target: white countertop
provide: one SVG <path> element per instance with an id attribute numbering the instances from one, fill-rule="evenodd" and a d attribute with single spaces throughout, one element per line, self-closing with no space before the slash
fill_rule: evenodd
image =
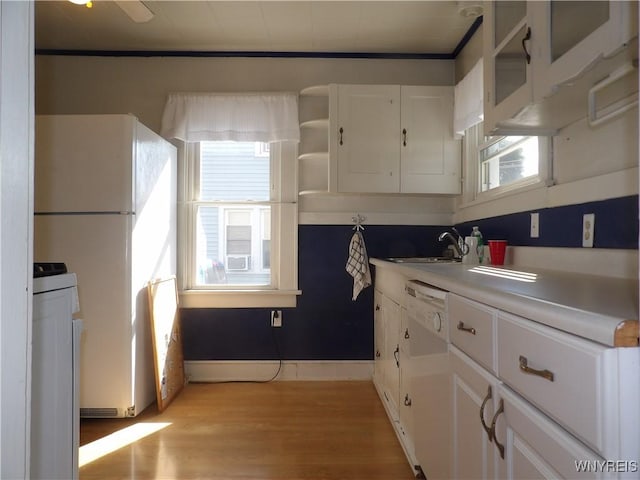
<path id="1" fill-rule="evenodd" d="M 439 264 L 395 263 L 379 259 L 370 259 L 371 263 L 379 268 L 388 268 L 410 279 L 416 279 L 494 307 L 609 346 L 616 346 L 615 332 L 622 325 L 629 327 L 631 321 L 632 328 L 637 329 L 639 292 L 637 279 L 633 280 L 507 265 L 498 267 L 460 264 Z"/>

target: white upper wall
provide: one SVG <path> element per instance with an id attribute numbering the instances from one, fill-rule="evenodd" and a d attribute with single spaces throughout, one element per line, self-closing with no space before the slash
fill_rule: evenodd
<path id="1" fill-rule="evenodd" d="M 298 91 L 310 86 L 334 83 L 357 84 L 454 85 L 454 60 L 420 60 L 277 58 L 102 57 L 60 56 L 36 56 L 36 114 L 106 113 L 132 113 L 154 131 L 159 132 L 162 113 L 168 93 L 179 91 L 212 92 L 277 91 Z M 369 224 L 451 224 L 454 207 L 454 197 L 391 195 L 325 195 L 318 197 L 300 197 L 299 211 L 301 223 L 351 223 L 351 218 L 356 212 L 365 214 Z M 314 117 L 303 108 L 300 113 L 302 120 Z"/>
<path id="2" fill-rule="evenodd" d="M 424 85 L 454 85 L 454 60 L 330 59 L 294 58 L 263 58 L 111 57 L 40 56 L 36 57 L 36 114 L 84 113 L 132 113 L 154 131 L 159 131 L 162 113 L 168 92 L 184 91 L 205 92 L 298 91 L 310 86 L 334 83 Z"/>

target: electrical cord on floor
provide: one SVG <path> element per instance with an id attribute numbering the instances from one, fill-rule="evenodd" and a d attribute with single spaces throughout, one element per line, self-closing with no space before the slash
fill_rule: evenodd
<path id="1" fill-rule="evenodd" d="M 282 354 L 281 353 L 280 348 L 277 337 L 275 332 L 276 328 L 271 328 L 274 345 L 277 354 L 278 360 L 278 367 L 274 375 L 270 378 L 266 380 L 227 380 L 207 382 L 202 382 L 205 383 L 219 384 L 232 383 L 269 383 L 275 380 L 281 372 L 283 364 Z"/>

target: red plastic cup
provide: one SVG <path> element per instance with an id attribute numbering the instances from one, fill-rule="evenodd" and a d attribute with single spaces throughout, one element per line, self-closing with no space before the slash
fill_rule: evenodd
<path id="1" fill-rule="evenodd" d="M 503 265 L 506 251 L 507 241 L 505 240 L 489 240 L 488 242 L 489 246 L 491 263 L 493 265 Z"/>

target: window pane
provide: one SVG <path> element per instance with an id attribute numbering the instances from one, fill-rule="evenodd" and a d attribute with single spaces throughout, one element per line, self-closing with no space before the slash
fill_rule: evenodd
<path id="1" fill-rule="evenodd" d="M 498 53 L 495 57 L 494 67 L 495 85 L 494 105 L 498 105 L 524 84 L 526 84 L 527 78 L 527 63 L 525 54 L 521 43 L 525 35 L 527 26 L 524 26 Z"/>
<path id="2" fill-rule="evenodd" d="M 504 137 L 480 150 L 481 191 L 485 191 L 512 183 L 538 174 L 539 154 L 537 137 Z"/>
<path id="3" fill-rule="evenodd" d="M 594 1 L 551 1 L 551 49 L 552 61 L 555 61 L 609 20 L 609 1 Z M 566 28 L 569 24 L 572 28 Z"/>
<path id="4" fill-rule="evenodd" d="M 527 12 L 526 1 L 502 1 L 498 1 L 493 3 L 494 13 L 494 29 L 495 33 L 494 44 L 495 49 L 525 16 Z"/>
<path id="5" fill-rule="evenodd" d="M 271 281 L 269 251 L 269 241 L 264 239 L 260 233 L 264 228 L 263 220 L 265 216 L 264 212 L 270 212 L 270 207 L 237 205 L 217 206 L 202 205 L 197 207 L 196 271 L 196 285 L 270 285 Z"/>
<path id="6" fill-rule="evenodd" d="M 241 201 L 248 200 L 265 201 L 270 199 L 270 162 L 267 145 L 266 155 L 261 143 L 253 142 L 200 142 L 200 200 L 209 201 L 217 200 L 228 201 Z"/>

